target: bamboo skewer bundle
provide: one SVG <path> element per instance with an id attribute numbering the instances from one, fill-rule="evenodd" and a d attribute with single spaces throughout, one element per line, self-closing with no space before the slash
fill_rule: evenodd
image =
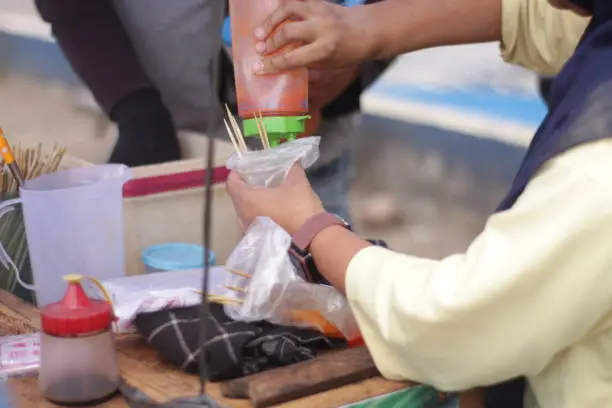
<path id="1" fill-rule="evenodd" d="M 66 152 L 66 149 L 55 146 L 51 152 L 43 155 L 42 150 L 42 144 L 38 144 L 37 148 L 22 148 L 19 144 L 13 147 L 13 151 L 15 158 L 21 169 L 26 180 L 32 179 L 48 173 L 57 171 Z M 0 170 L 0 194 L 3 196 L 16 195 L 18 192 L 18 183 L 4 164 Z"/>
<path id="2" fill-rule="evenodd" d="M 231 142 L 239 156 L 248 151 L 244 137 L 236 120 L 232 114 L 227 104 L 226 107 L 227 119 L 223 120 Z M 257 126 L 260 140 L 264 149 L 271 148 L 268 136 L 261 113 L 255 115 L 255 122 Z M 209 301 L 226 305 L 239 305 L 245 301 L 241 298 L 223 296 L 210 295 Z M 247 295 L 247 290 L 236 286 L 225 286 L 225 289 L 229 290 L 242 297 Z M 232 269 L 228 272 L 246 279 L 251 279 L 253 275 L 240 271 Z"/>
<path id="3" fill-rule="evenodd" d="M 225 126 L 232 144 L 235 150 L 240 157 L 245 152 L 249 150 L 246 144 L 244 136 L 239 126 L 237 121 L 230 111 L 229 107 L 225 105 L 227 117 L 224 121 Z M 261 142 L 264 149 L 271 147 L 266 129 L 263 120 L 263 116 L 261 114 L 255 115 L 255 122 L 257 126 Z"/>
<path id="4" fill-rule="evenodd" d="M 26 281 L 31 280 L 28 254 L 24 223 L 21 210 L 17 209 L 4 215 L 0 223 L 0 242 L 17 267 L 22 272 L 22 276 Z M 55 145 L 49 154 L 43 152 L 42 143 L 33 148 L 25 148 L 18 144 L 12 147 L 14 158 L 20 169 L 26 181 L 58 170 L 66 150 Z M 0 201 L 17 197 L 19 188 L 18 182 L 3 162 L 0 166 Z M 13 270 L 6 270 L 0 262 L 0 288 L 13 292 L 16 288 L 17 280 Z"/>

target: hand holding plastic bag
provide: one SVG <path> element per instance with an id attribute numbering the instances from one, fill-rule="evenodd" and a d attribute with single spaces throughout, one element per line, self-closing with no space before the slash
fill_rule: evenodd
<path id="1" fill-rule="evenodd" d="M 304 169 L 306 169 L 313 165 L 319 158 L 319 149 L 320 137 L 310 137 L 302 138 L 286 143 L 282 144 L 271 149 L 257 150 L 240 153 L 236 153 L 229 158 L 226 167 L 237 172 L 246 183 L 253 187 L 277 187 L 283 183 L 294 164 L 299 162 Z"/>
<path id="2" fill-rule="evenodd" d="M 231 289 L 225 295 L 239 300 L 235 304 L 225 305 L 225 313 L 235 320 L 248 321 L 265 320 L 275 324 L 318 329 L 328 336 L 345 338 L 349 341 L 359 337 L 358 327 L 345 297 L 331 286 L 309 283 L 299 276 L 287 253 L 291 243 L 290 235 L 268 217 L 259 217 L 249 228 L 245 236 L 232 253 L 225 264 L 228 270 L 240 272 L 228 274 L 227 286 Z"/>
<path id="3" fill-rule="evenodd" d="M 288 253 L 291 241 L 289 234 L 268 217 L 259 217 L 247 230 L 244 237 L 227 260 L 226 267 L 239 273 L 230 274 L 227 282 L 228 292 L 226 296 L 239 299 L 235 304 L 224 307 L 227 315 L 236 320 L 249 321 L 266 320 L 275 324 L 314 328 L 329 336 L 344 337 L 350 340 L 360 337 L 357 326 L 347 301 L 343 295 L 331 286 L 309 283 L 299 275 L 292 263 Z M 319 156 L 319 137 L 309 137 L 295 140 L 270 149 L 249 152 L 233 155 L 227 163 L 227 167 L 236 171 L 246 183 L 254 187 L 276 187 L 283 183 L 294 164 L 299 161 L 304 170 L 315 163 Z"/>

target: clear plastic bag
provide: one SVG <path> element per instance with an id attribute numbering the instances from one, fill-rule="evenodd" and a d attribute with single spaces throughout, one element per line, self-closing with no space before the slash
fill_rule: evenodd
<path id="1" fill-rule="evenodd" d="M 290 235 L 268 217 L 259 217 L 249 228 L 245 236 L 232 253 L 226 263 L 227 270 L 239 272 L 228 274 L 227 283 L 229 289 L 225 296 L 240 299 L 235 305 L 231 304 L 225 306 L 225 313 L 235 320 L 248 321 L 265 320 L 275 324 L 318 329 L 325 334 L 332 337 L 343 337 L 350 341 L 359 338 L 360 334 L 348 302 L 344 296 L 331 286 L 309 283 L 299 276 L 288 255 L 291 239 Z"/>
<path id="2" fill-rule="evenodd" d="M 313 165 L 319 159 L 319 149 L 320 137 L 314 136 L 299 139 L 277 146 L 272 149 L 268 149 L 244 152 L 246 153 L 236 153 L 229 158 L 226 167 L 236 171 L 247 184 L 254 187 L 277 187 L 284 181 L 288 173 L 295 163 L 300 162 L 301 166 L 306 169 Z"/>

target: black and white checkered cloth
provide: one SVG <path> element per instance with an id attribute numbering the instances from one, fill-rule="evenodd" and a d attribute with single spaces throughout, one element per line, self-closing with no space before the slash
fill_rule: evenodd
<path id="1" fill-rule="evenodd" d="M 292 364 L 314 358 L 318 351 L 346 347 L 346 341 L 328 338 L 317 331 L 275 325 L 265 322 L 250 323 L 235 321 L 226 316 L 221 305 L 210 304 L 210 315 L 207 328 L 208 332 L 207 352 L 209 379 L 215 381 L 225 380 L 249 375 L 269 369 Z M 147 340 L 159 353 L 162 358 L 178 366 L 186 372 L 197 373 L 200 352 L 199 341 L 199 306 L 179 309 L 166 310 L 138 315 L 134 324 Z"/>

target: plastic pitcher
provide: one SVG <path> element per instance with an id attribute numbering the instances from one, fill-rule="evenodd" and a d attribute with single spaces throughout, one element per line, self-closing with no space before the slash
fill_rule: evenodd
<path id="1" fill-rule="evenodd" d="M 122 186 L 132 177 L 129 168 L 123 165 L 110 164 L 77 168 L 44 175 L 28 181 L 20 190 L 20 199 L 0 203 L 0 217 L 14 205 L 21 202 L 22 206 L 31 265 L 33 273 L 34 285 L 24 284 L 17 269 L 0 246 L 0 262 L 5 262 L 15 271 L 19 284 L 35 292 L 39 308 L 61 300 L 68 286 L 62 277 L 67 274 L 85 274 L 101 281 L 125 276 Z"/>

